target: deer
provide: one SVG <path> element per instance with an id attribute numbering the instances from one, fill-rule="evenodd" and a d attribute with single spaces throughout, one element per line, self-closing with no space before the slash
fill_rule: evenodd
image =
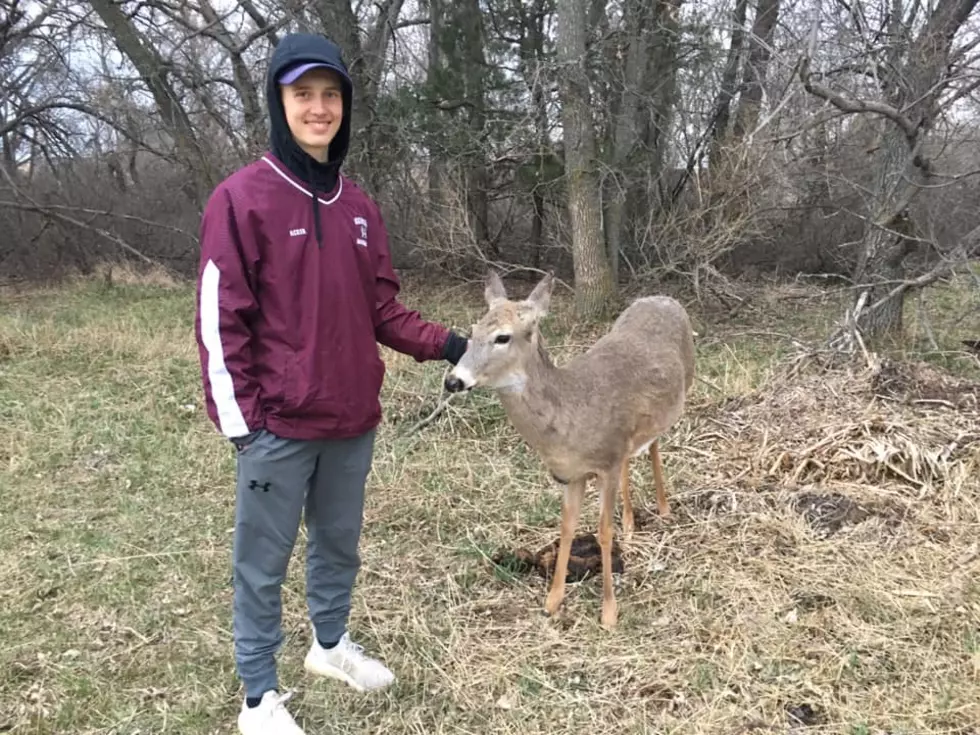
<path id="1" fill-rule="evenodd" d="M 595 480 L 600 502 L 599 535 L 602 569 L 602 600 L 600 622 L 607 631 L 617 627 L 618 609 L 613 587 L 611 556 L 613 534 L 612 519 L 620 488 L 623 502 L 622 521 L 624 538 L 631 538 L 635 521 L 629 486 L 630 460 L 647 453 L 652 463 L 658 513 L 663 519 L 671 516 L 665 489 L 658 439 L 682 416 L 695 375 L 694 330 L 685 308 L 671 296 L 654 295 L 635 298 L 618 316 L 608 331 L 583 352 L 560 366 L 553 363 L 539 327 L 548 313 L 555 275 L 548 271 L 524 300 L 511 300 L 498 273 L 489 271 L 483 289 L 487 310 L 471 328 L 468 349 L 444 378 L 444 387 L 450 395 L 482 388 L 493 389 L 514 429 L 538 456 L 554 480 L 563 487 L 559 550 L 545 606 L 546 615 L 555 616 L 564 599 L 570 549 L 588 482 Z"/>

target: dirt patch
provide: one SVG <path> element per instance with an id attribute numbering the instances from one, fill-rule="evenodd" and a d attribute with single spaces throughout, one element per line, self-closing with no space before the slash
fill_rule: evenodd
<path id="1" fill-rule="evenodd" d="M 823 537 L 829 537 L 837 533 L 843 528 L 857 525 L 875 515 L 889 519 L 893 518 L 893 514 L 886 509 L 867 506 L 855 501 L 840 493 L 821 494 L 812 492 L 803 492 L 794 497 L 792 504 L 795 511 L 801 514 L 812 529 Z"/>
<path id="2" fill-rule="evenodd" d="M 715 516 L 731 514 L 736 508 L 735 494 L 731 491 L 723 489 L 706 489 L 692 493 L 686 497 L 683 510 L 693 519 L 698 517 L 709 518 Z"/>
<path id="3" fill-rule="evenodd" d="M 831 608 L 837 604 L 834 598 L 821 592 L 816 592 L 804 590 L 798 590 L 791 593 L 790 596 L 797 608 L 802 611 L 809 612 Z"/>
<path id="4" fill-rule="evenodd" d="M 798 704 L 787 705 L 785 709 L 791 728 L 795 729 L 801 727 L 811 727 L 820 725 L 825 722 L 825 718 L 819 707 L 806 703 Z"/>
<path id="5" fill-rule="evenodd" d="M 900 362 L 893 360 L 883 359 L 879 368 L 871 377 L 871 389 L 880 397 L 896 399 L 909 404 L 931 404 L 958 410 L 976 409 L 980 403 L 980 384 L 950 375 L 928 364 L 920 362 Z"/>
<path id="6" fill-rule="evenodd" d="M 553 576 L 557 559 L 560 539 L 556 539 L 535 553 L 523 548 L 513 550 L 501 549 L 490 559 L 494 564 L 513 573 L 522 574 L 536 572 L 549 581 Z M 566 577 L 566 582 L 577 582 L 593 576 L 601 576 L 602 571 L 601 548 L 595 535 L 590 533 L 577 535 L 572 542 Z M 614 537 L 611 553 L 612 572 L 619 575 L 624 569 L 620 546 Z"/>

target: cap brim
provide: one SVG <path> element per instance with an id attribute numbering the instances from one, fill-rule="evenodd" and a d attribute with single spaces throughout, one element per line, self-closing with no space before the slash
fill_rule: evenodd
<path id="1" fill-rule="evenodd" d="M 334 65 L 323 62 L 309 62 L 311 63 L 300 64 L 284 72 L 279 78 L 278 83 L 285 85 L 291 84 L 308 71 L 315 68 L 325 68 L 336 72 L 346 79 L 347 75 L 343 70 Z"/>

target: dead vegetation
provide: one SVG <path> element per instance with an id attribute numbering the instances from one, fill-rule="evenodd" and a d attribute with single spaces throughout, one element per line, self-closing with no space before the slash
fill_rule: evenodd
<path id="1" fill-rule="evenodd" d="M 793 368 L 775 374 L 766 388 L 709 407 L 698 416 L 705 430 L 690 437 L 690 446 L 716 458 L 717 464 L 738 469 L 731 481 L 751 480 L 794 485 L 835 481 L 882 485 L 894 482 L 914 489 L 914 497 L 921 498 L 961 481 L 974 471 L 980 439 L 977 409 L 980 384 L 945 374 L 930 365 L 914 362 L 903 363 L 885 358 L 872 365 L 831 371 L 816 370 L 787 379 Z"/>

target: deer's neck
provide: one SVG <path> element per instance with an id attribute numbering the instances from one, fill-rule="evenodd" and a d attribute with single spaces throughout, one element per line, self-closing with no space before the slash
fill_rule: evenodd
<path id="1" fill-rule="evenodd" d="M 549 459 L 562 444 L 563 427 L 568 423 L 559 420 L 565 376 L 562 370 L 555 366 L 538 334 L 538 348 L 526 363 L 523 372 L 514 376 L 508 383 L 497 387 L 497 393 L 503 407 L 515 429 L 532 448 L 541 454 L 546 463 L 550 465 Z"/>

